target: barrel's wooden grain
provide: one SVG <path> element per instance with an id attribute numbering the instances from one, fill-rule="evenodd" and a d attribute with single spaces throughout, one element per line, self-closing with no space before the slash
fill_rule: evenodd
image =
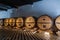
<path id="1" fill-rule="evenodd" d="M 60 31 L 60 16 L 58 16 L 55 21 L 56 28 L 57 27 Z"/>
<path id="2" fill-rule="evenodd" d="M 19 27 L 23 27 L 23 18 L 17 18 L 16 21 L 16 26 Z"/>
<path id="3" fill-rule="evenodd" d="M 37 21 L 37 25 L 39 28 L 40 29 L 44 30 L 48 29 L 52 27 L 52 22 L 53 24 L 51 17 L 50 17 L 46 15 L 42 15 L 44 16 L 40 16 Z"/>
<path id="4" fill-rule="evenodd" d="M 35 21 L 34 17 L 30 16 L 31 17 L 27 17 L 25 21 L 25 26 L 28 28 L 33 28 L 35 25 Z"/>
<path id="5" fill-rule="evenodd" d="M 9 19 L 4 19 L 4 26 L 8 26 L 9 24 Z"/>
<path id="6" fill-rule="evenodd" d="M 9 18 L 9 25 L 11 26 L 15 26 L 15 19 L 13 18 Z"/>

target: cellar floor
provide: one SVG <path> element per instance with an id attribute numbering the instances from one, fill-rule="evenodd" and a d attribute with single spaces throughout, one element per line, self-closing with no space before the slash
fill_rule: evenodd
<path id="1" fill-rule="evenodd" d="M 19 30 L 19 31 L 8 30 L 4 29 L 0 29 L 0 40 L 60 40 L 60 37 L 58 36 L 52 35 L 48 35 L 50 34 L 46 32 L 44 33 L 35 33 L 27 32 Z"/>

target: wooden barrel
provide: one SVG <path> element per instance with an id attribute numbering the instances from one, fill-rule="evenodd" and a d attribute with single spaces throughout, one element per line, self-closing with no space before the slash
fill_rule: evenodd
<path id="1" fill-rule="evenodd" d="M 0 19 L 0 26 L 3 26 L 3 19 Z"/>
<path id="2" fill-rule="evenodd" d="M 9 19 L 4 19 L 4 26 L 8 26 L 9 24 Z"/>
<path id="3" fill-rule="evenodd" d="M 60 31 L 60 16 L 58 16 L 55 21 L 56 28 L 57 27 Z"/>
<path id="4" fill-rule="evenodd" d="M 16 21 L 16 26 L 18 27 L 22 27 L 23 25 L 23 18 L 17 18 Z"/>
<path id="5" fill-rule="evenodd" d="M 45 15 L 41 16 L 40 16 L 37 21 L 37 25 L 40 29 L 45 30 L 46 30 L 52 27 L 52 23 L 53 23 L 51 18 L 49 16 Z"/>
<path id="6" fill-rule="evenodd" d="M 32 29 L 35 25 L 35 21 L 34 17 L 30 16 L 31 17 L 27 17 L 25 21 L 25 26 L 30 29 L 31 27 Z"/>
<path id="7" fill-rule="evenodd" d="M 10 18 L 9 21 L 9 25 L 11 26 L 15 26 L 15 19 L 14 18 Z"/>

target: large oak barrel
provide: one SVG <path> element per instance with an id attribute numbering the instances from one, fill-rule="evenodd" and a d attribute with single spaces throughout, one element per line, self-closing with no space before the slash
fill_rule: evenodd
<path id="1" fill-rule="evenodd" d="M 9 18 L 9 25 L 11 26 L 15 26 L 15 19 L 13 18 Z"/>
<path id="2" fill-rule="evenodd" d="M 43 15 L 39 17 L 37 21 L 37 27 L 38 25 L 39 29 L 46 30 L 52 27 L 52 25 L 53 21 L 52 21 L 51 17 L 50 17 L 47 15 Z"/>
<path id="3" fill-rule="evenodd" d="M 16 21 L 16 26 L 18 27 L 22 27 L 23 25 L 23 18 L 17 18 Z"/>
<path id="4" fill-rule="evenodd" d="M 3 19 L 0 19 L 0 26 L 3 26 Z"/>
<path id="5" fill-rule="evenodd" d="M 27 17 L 25 21 L 25 26 L 30 29 L 31 27 L 32 29 L 35 25 L 35 21 L 34 17 L 30 16 L 31 17 Z"/>
<path id="6" fill-rule="evenodd" d="M 9 24 L 9 19 L 4 19 L 4 26 L 8 26 Z"/>
<path id="7" fill-rule="evenodd" d="M 55 24 L 58 30 L 59 29 L 60 31 L 60 16 L 58 16 L 55 20 Z"/>

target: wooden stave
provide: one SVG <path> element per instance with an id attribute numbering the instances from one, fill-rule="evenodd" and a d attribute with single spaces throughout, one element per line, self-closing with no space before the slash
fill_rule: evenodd
<path id="1" fill-rule="evenodd" d="M 9 26 L 13 26 L 14 28 L 15 25 L 15 18 L 9 18 Z M 14 21 L 10 21 L 13 20 L 14 20 Z"/>
<path id="2" fill-rule="evenodd" d="M 3 19 L 0 19 L 0 26 L 3 26 Z"/>
<path id="3" fill-rule="evenodd" d="M 37 26 L 40 28 L 38 29 L 45 30 L 49 30 L 53 25 L 53 21 L 51 17 L 47 15 L 43 15 L 38 18 L 38 19 L 43 16 L 48 16 L 46 17 L 50 18 L 51 22 L 52 22 L 50 27 L 46 29 L 47 28 L 43 28 L 39 27 L 38 24 L 39 23 L 37 19 Z"/>
<path id="4" fill-rule="evenodd" d="M 24 24 L 24 21 L 22 17 L 16 19 L 16 25 L 17 27 L 23 27 Z M 17 21 L 18 19 L 20 19 L 20 22 Z M 22 24 L 19 23 L 22 23 Z M 20 26 L 20 25 L 22 25 Z M 19 25 L 20 24 L 20 25 Z"/>
<path id="5" fill-rule="evenodd" d="M 35 18 L 33 16 L 26 17 L 26 19 L 25 19 L 25 26 L 26 26 L 26 28 L 31 29 L 31 28 L 34 28 L 35 25 Z M 30 22 L 29 21 L 26 21 L 28 19 L 31 17 L 34 21 L 30 21 Z M 30 25 L 31 26 L 30 24 L 33 24 L 33 26 L 32 27 L 28 27 L 28 25 Z M 27 25 L 27 24 L 29 24 Z"/>
<path id="6" fill-rule="evenodd" d="M 9 26 L 9 19 L 7 18 L 8 19 L 4 19 L 4 26 Z"/>
<path id="7" fill-rule="evenodd" d="M 55 27 L 59 30 L 60 30 L 59 26 L 58 28 L 56 22 L 57 18 L 59 18 L 60 16 L 60 15 L 56 17 L 55 22 Z M 57 22 L 58 24 L 60 23 L 58 22 Z M 58 19 L 58 21 L 59 21 L 59 20 Z"/>

